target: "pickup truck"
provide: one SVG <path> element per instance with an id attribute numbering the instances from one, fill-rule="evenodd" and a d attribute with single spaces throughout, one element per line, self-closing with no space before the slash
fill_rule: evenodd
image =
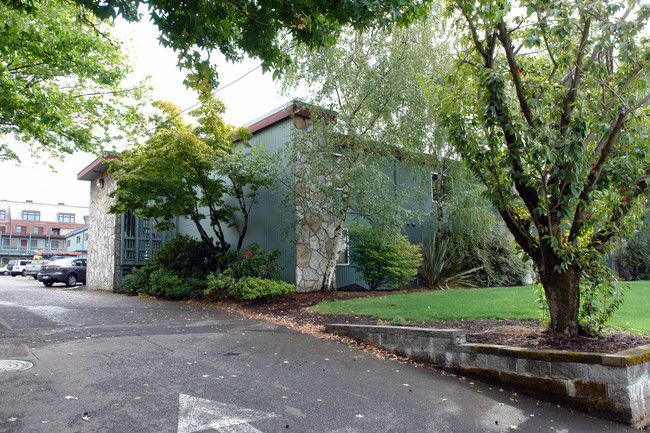
<path id="1" fill-rule="evenodd" d="M 32 262 L 26 265 L 23 271 L 22 275 L 25 276 L 31 276 L 35 278 L 40 271 L 43 263 L 42 261 L 40 262 Z"/>

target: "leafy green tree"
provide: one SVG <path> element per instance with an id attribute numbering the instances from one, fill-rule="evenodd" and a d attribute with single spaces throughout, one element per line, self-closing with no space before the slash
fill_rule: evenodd
<path id="1" fill-rule="evenodd" d="M 290 62 L 289 52 L 282 50 L 282 44 L 287 38 L 311 46 L 324 46 L 335 41 L 341 27 L 348 24 L 360 29 L 376 23 L 386 25 L 394 23 L 407 25 L 413 18 L 423 14 L 430 0 L 388 0 L 368 2 L 333 0 L 326 1 L 318 0 L 224 0 L 179 2 L 163 0 L 74 0 L 78 4 L 93 10 L 97 16 L 103 19 L 121 16 L 130 21 L 142 19 L 137 8 L 147 5 L 149 18 L 160 29 L 160 41 L 164 46 L 172 48 L 178 53 L 180 66 L 189 70 L 186 83 L 198 89 L 207 90 L 216 84 L 217 73 L 210 59 L 210 52 L 218 50 L 230 61 L 239 61 L 244 53 L 262 60 L 263 70 L 279 71 Z M 30 0 L 2 0 L 10 6 L 22 10 L 32 11 L 40 7 L 39 2 Z"/>
<path id="2" fill-rule="evenodd" d="M 428 197 L 432 157 L 423 156 L 422 152 L 429 149 L 430 137 L 423 126 L 428 118 L 426 96 L 418 82 L 422 73 L 435 74 L 440 65 L 435 56 L 441 54 L 432 37 L 437 27 L 428 22 L 412 28 L 387 30 L 373 29 L 366 32 L 345 31 L 338 43 L 316 51 L 302 45 L 294 49 L 293 66 L 286 72 L 285 88 L 302 85 L 312 90 L 307 97 L 312 114 L 310 123 L 296 133 L 288 148 L 288 160 L 294 168 L 295 178 L 290 179 L 291 192 L 301 207 L 306 223 L 313 216 L 335 223 L 333 235 L 334 246 L 324 273 L 322 291 L 335 289 L 335 271 L 341 250 L 344 225 L 349 214 L 362 218 L 392 234 L 399 233 L 408 214 L 406 206 L 418 198 Z M 401 179 L 395 179 L 393 169 L 400 173 Z"/>
<path id="3" fill-rule="evenodd" d="M 452 3 L 462 40 L 459 65 L 445 87 L 439 86 L 450 139 L 476 176 L 486 185 L 488 195 L 518 244 L 536 266 L 548 303 L 552 329 L 558 333 L 576 335 L 583 324 L 589 326 L 590 318 L 580 316 L 580 310 L 593 313 L 594 287 L 613 300 L 610 280 L 604 271 L 604 255 L 610 239 L 625 230 L 626 217 L 637 211 L 650 181 L 649 127 L 647 106 L 650 96 L 645 86 L 649 65 L 648 21 L 650 8 L 638 2 L 553 0 L 549 1 L 469 1 L 459 0 Z M 581 289 L 589 293 L 581 302 Z M 612 310 L 613 305 L 605 303 L 604 308 Z"/>
<path id="4" fill-rule="evenodd" d="M 110 38 L 108 25 L 99 23 L 96 17 L 85 9 L 65 1 L 44 0 L 28 3 L 39 7 L 30 11 L 14 9 L 0 2 L 0 137 L 12 137 L 27 143 L 33 152 L 43 152 L 58 158 L 76 151 L 95 151 L 103 144 L 122 135 L 137 118 L 133 103 L 140 95 L 141 88 L 129 89 L 120 87 L 122 81 L 131 71 L 119 44 Z M 0 161 L 20 160 L 6 139 L 0 142 Z"/>
<path id="5" fill-rule="evenodd" d="M 224 102 L 206 95 L 202 107 L 190 113 L 197 118 L 198 126 L 192 126 L 184 123 L 179 109 L 172 104 L 160 102 L 155 104 L 163 113 L 152 116 L 154 131 L 145 144 L 122 153 L 121 161 L 113 160 L 111 170 L 115 172 L 117 187 L 111 194 L 117 201 L 109 210 L 114 213 L 120 213 L 130 210 L 136 215 L 159 220 L 156 228 L 167 229 L 173 217 L 185 217 L 193 222 L 206 249 L 216 256 L 225 253 L 231 247 L 227 237 L 227 229 L 232 228 L 238 233 L 236 249 L 241 249 L 248 227 L 248 218 L 259 190 L 271 184 L 271 174 L 268 154 L 262 147 L 250 149 L 245 140 L 251 137 L 247 128 L 234 128 L 226 124 L 220 116 L 225 110 Z"/>

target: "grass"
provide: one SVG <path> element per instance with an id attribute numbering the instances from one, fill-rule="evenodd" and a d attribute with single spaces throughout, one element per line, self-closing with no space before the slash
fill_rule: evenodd
<path id="1" fill-rule="evenodd" d="M 400 293 L 382 296 L 369 297 L 340 301 L 325 301 L 313 307 L 312 311 L 323 314 L 338 315 L 365 315 L 388 320 L 392 320 L 398 317 L 411 321 L 419 322 L 482 319 L 541 319 L 534 291 L 535 286 L 474 289 L 458 289 L 410 293 Z M 650 333 L 650 281 L 629 282 L 630 288 L 624 292 L 625 300 L 621 308 L 617 311 L 609 325 L 615 328 L 640 333 Z"/>

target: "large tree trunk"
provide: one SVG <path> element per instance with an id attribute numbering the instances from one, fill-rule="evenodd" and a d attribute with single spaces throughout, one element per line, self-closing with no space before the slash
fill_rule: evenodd
<path id="1" fill-rule="evenodd" d="M 547 300 L 551 322 L 550 327 L 555 333 L 571 336 L 577 336 L 580 330 L 579 320 L 580 300 L 580 280 L 581 270 L 574 266 L 570 266 L 563 271 L 559 271 L 559 265 L 562 261 L 552 253 L 547 253 L 544 262 L 539 266 L 540 278 Z"/>

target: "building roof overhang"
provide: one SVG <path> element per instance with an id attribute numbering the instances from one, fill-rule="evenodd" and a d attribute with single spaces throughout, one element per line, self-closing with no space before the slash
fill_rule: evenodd
<path id="1" fill-rule="evenodd" d="M 90 164 L 80 172 L 78 173 L 77 178 L 78 180 L 87 181 L 91 181 L 98 176 L 106 172 L 109 166 L 108 160 L 115 159 L 121 159 L 118 155 L 108 153 L 107 155 L 101 156 L 96 159 Z"/>

